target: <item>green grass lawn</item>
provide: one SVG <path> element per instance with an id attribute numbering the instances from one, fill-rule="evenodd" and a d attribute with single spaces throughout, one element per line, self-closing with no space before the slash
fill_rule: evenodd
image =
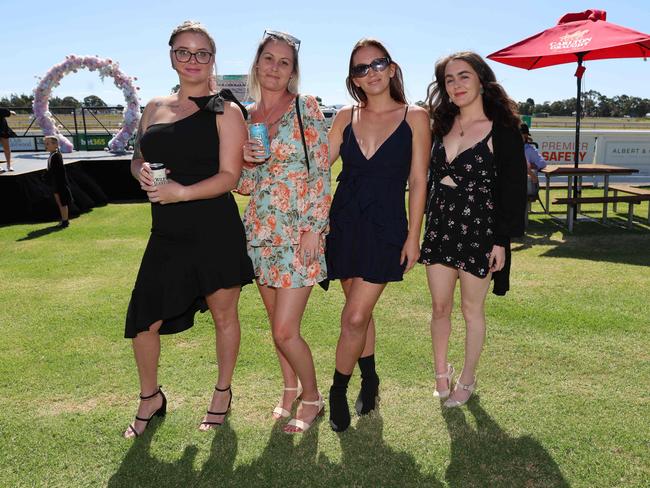
<path id="1" fill-rule="evenodd" d="M 650 315 L 647 308 L 650 291 L 650 230 L 643 223 L 648 204 L 639 207 L 634 231 L 580 221 L 571 236 L 544 215 L 533 214 L 527 237 L 514 244 L 511 292 L 504 298 L 489 295 L 487 306 L 488 336 L 479 371 L 479 392 L 465 408 L 444 411 L 434 398 L 429 328 L 430 304 L 424 268 L 418 265 L 403 282 L 389 285 L 375 310 L 378 327 L 377 359 L 382 401 L 378 413 L 356 420 L 345 434 L 335 434 L 323 420 L 302 437 L 285 435 L 269 416 L 281 391 L 281 378 L 263 308 L 255 288 L 247 285 L 241 296 L 242 345 L 233 385 L 233 410 L 228 422 L 216 432 L 200 433 L 197 428 L 210 399 L 216 375 L 213 326 L 207 314 L 198 315 L 194 329 L 164 339 L 159 375 L 170 403 L 165 421 L 156 422 L 136 441 L 123 440 L 120 434 L 132 419 L 137 406 L 138 381 L 129 341 L 122 338 L 126 307 L 148 235 L 150 210 L 145 203 L 104 206 L 73 220 L 69 229 L 59 232 L 37 232 L 51 224 L 12 225 L 0 230 L 0 487 L 53 486 L 59 487 L 384 486 L 641 487 L 650 485 Z M 331 382 L 343 295 L 335 282 L 328 293 L 315 288 L 304 319 L 303 333 L 312 348 L 321 390 L 326 393 Z M 461 366 L 464 327 L 456 309 L 450 357 L 458 370 Z M 359 387 L 358 371 L 351 381 L 349 400 L 353 402 Z"/>

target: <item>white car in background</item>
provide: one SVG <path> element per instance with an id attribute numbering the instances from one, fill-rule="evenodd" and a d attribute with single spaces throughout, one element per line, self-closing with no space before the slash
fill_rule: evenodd
<path id="1" fill-rule="evenodd" d="M 334 118 L 338 110 L 337 108 L 328 106 L 321 106 L 321 110 L 325 118 L 325 119 L 328 129 L 330 128 Z"/>

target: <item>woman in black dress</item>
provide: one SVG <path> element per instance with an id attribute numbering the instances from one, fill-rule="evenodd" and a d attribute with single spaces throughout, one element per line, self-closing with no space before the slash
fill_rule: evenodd
<path id="1" fill-rule="evenodd" d="M 9 141 L 9 138 L 17 136 L 9 126 L 5 118 L 12 116 L 10 115 L 15 115 L 15 112 L 4 108 L 0 108 L 0 144 L 2 145 L 4 153 L 7 166 L 7 171 L 13 171 L 13 168 L 11 166 L 11 153 Z M 4 170 L 0 169 L 0 173 Z"/>
<path id="2" fill-rule="evenodd" d="M 445 400 L 445 407 L 455 407 L 466 403 L 476 386 L 475 372 L 485 338 L 485 322 L 484 305 L 491 277 L 495 282 L 493 293 L 503 295 L 508 289 L 510 238 L 523 234 L 526 203 L 526 164 L 515 104 L 496 81 L 494 73 L 480 56 L 471 52 L 462 52 L 444 58 L 435 65 L 435 80 L 428 88 L 428 103 L 433 122 L 434 141 L 431 158 L 427 219 L 420 261 L 427 266 L 427 276 L 432 299 L 432 316 L 431 327 L 436 383 L 435 396 Z M 461 374 L 452 392 L 453 367 L 447 362 L 454 291 L 457 279 L 460 283 L 461 308 L 466 324 L 465 359 Z"/>
<path id="3" fill-rule="evenodd" d="M 381 42 L 371 39 L 361 39 L 352 50 L 347 81 L 348 91 L 359 105 L 344 108 L 337 114 L 329 134 L 331 163 L 341 156 L 343 165 L 330 213 L 330 232 L 327 237 L 326 248 L 328 275 L 329 279 L 340 279 L 346 300 L 341 317 L 341 330 L 336 353 L 336 368 L 330 394 L 330 424 L 334 431 L 345 431 L 351 422 L 346 396 L 347 386 L 357 360 L 362 375 L 361 389 L 355 405 L 358 415 L 366 414 L 375 408 L 379 382 L 374 363 L 375 327 L 372 312 L 387 283 L 402 280 L 403 274 L 413 267 L 419 256 L 419 240 L 426 196 L 426 174 L 430 143 L 429 119 L 425 109 L 408 104 L 404 94 L 401 71 Z M 409 218 L 407 223 L 405 207 L 405 191 L 407 180 L 409 187 Z"/>
<path id="4" fill-rule="evenodd" d="M 173 31 L 169 42 L 171 62 L 179 77 L 181 89 L 174 95 L 156 98 L 147 104 L 140 123 L 139 146 L 134 153 L 131 170 L 152 203 L 152 231 L 131 298 L 126 320 L 125 337 L 132 338 L 141 387 L 140 402 L 135 422 L 124 432 L 124 437 L 134 437 L 142 433 L 153 416 L 163 416 L 166 411 L 166 398 L 158 386 L 157 369 L 160 350 L 160 334 L 172 334 L 191 328 L 196 310 L 210 310 L 216 327 L 218 376 L 210 407 L 200 425 L 202 431 L 221 424 L 229 410 L 232 397 L 230 385 L 239 347 L 240 331 L 237 308 L 241 286 L 252 281 L 254 276 L 251 262 L 247 254 L 244 230 L 231 190 L 237 185 L 243 160 L 241 149 L 248 135 L 240 107 L 211 92 L 211 81 L 214 71 L 215 43 L 201 23 L 185 22 Z M 155 186 L 149 163 L 163 163 L 169 172 L 167 184 Z"/>

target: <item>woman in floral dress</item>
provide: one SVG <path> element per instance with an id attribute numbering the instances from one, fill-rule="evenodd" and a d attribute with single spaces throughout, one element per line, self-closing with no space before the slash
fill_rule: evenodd
<path id="1" fill-rule="evenodd" d="M 301 42 L 286 33 L 266 32 L 258 47 L 249 76 L 249 92 L 255 102 L 250 111 L 250 123 L 263 123 L 267 126 L 271 143 L 271 157 L 265 161 L 263 148 L 257 140 L 251 138 L 244 146 L 245 167 L 238 187 L 239 193 L 251 195 L 244 217 L 249 254 L 253 262 L 258 288 L 267 311 L 284 381 L 284 393 L 273 413 L 274 419 L 289 418 L 292 406 L 299 396 L 302 400 L 294 418 L 283 429 L 288 433 L 305 432 L 323 410 L 324 403 L 318 390 L 311 351 L 300 334 L 300 322 L 313 286 L 326 279 L 327 274 L 324 254 L 324 239 L 328 229 L 328 216 L 331 199 L 326 124 L 315 97 L 298 95 L 298 50 Z M 303 125 L 304 146 L 299 122 Z"/>

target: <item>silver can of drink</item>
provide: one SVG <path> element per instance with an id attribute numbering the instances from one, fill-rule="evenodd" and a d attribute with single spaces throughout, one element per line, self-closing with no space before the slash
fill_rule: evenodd
<path id="1" fill-rule="evenodd" d="M 150 168 L 153 174 L 154 185 L 158 186 L 159 185 L 165 184 L 168 182 L 166 173 L 166 169 L 163 163 L 150 163 Z"/>
<path id="2" fill-rule="evenodd" d="M 264 160 L 269 159 L 271 154 L 269 138 L 268 134 L 268 130 L 265 124 L 261 123 L 250 124 L 250 128 L 249 130 L 251 139 L 255 139 L 260 141 L 264 147 Z"/>

